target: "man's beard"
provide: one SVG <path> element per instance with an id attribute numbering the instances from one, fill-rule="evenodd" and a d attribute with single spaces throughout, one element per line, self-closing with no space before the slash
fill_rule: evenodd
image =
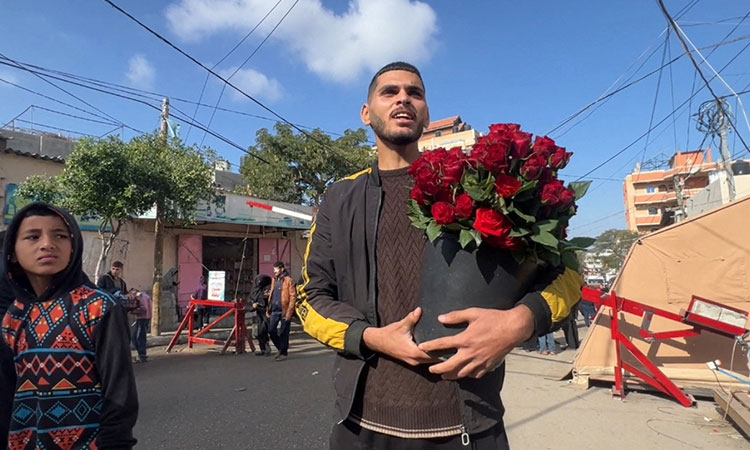
<path id="1" fill-rule="evenodd" d="M 401 129 L 396 132 L 388 133 L 385 129 L 385 122 L 375 115 L 371 115 L 371 127 L 375 135 L 383 141 L 396 146 L 404 146 L 418 141 L 422 134 L 422 127 L 418 127 L 417 130 L 405 129 Z"/>

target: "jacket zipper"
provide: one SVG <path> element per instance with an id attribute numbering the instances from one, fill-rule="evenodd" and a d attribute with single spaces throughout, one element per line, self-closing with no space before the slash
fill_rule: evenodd
<path id="1" fill-rule="evenodd" d="M 461 442 L 463 446 L 469 446 L 470 444 L 470 436 L 466 430 L 466 427 L 462 424 L 460 430 L 461 428 Z"/>

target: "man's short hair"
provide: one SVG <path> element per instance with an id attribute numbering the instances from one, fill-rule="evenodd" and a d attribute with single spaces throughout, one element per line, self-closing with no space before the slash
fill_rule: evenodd
<path id="1" fill-rule="evenodd" d="M 369 85 L 367 98 L 369 102 L 377 82 L 378 77 L 384 73 L 391 71 L 401 70 L 413 73 L 419 78 L 424 88 L 424 82 L 418 69 L 414 65 L 400 61 L 392 62 L 384 66 L 379 70 L 376 73 L 373 77 Z"/>
<path id="2" fill-rule="evenodd" d="M 284 262 L 280 261 L 276 261 L 273 265 L 273 267 L 283 269 L 285 268 L 285 266 Z"/>
<path id="3" fill-rule="evenodd" d="M 114 261 L 111 265 L 111 267 L 119 268 L 123 268 L 124 266 L 124 264 L 120 261 Z"/>

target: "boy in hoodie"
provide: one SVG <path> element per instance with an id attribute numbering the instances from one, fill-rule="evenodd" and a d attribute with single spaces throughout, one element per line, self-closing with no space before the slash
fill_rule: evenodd
<path id="1" fill-rule="evenodd" d="M 138 401 L 130 357 L 126 312 L 109 294 L 97 289 L 89 280 L 82 269 L 83 244 L 80 231 L 73 217 L 60 208 L 42 203 L 32 203 L 18 212 L 8 227 L 3 247 L 5 270 L 1 276 L 10 283 L 15 299 L 2 319 L 2 335 L 0 340 L 0 365 L 4 368 L 14 365 L 15 380 L 0 379 L 0 384 L 14 383 L 15 393 L 12 404 L 0 403 L 0 410 L 11 412 L 8 447 L 14 449 L 131 449 L 136 443 L 131 431 L 137 420 Z"/>

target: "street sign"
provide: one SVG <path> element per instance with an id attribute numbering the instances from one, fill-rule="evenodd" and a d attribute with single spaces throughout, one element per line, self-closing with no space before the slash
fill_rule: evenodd
<path id="1" fill-rule="evenodd" d="M 225 271 L 209 271 L 208 286 L 208 300 L 216 300 L 225 301 Z"/>

